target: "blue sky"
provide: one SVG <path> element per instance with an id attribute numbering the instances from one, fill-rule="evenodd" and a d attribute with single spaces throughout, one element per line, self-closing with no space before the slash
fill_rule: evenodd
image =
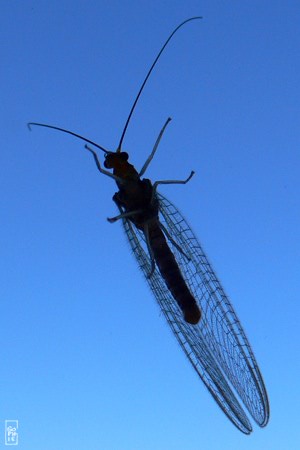
<path id="1" fill-rule="evenodd" d="M 295 450 L 300 448 L 299 415 L 300 393 L 299 383 L 300 203 L 299 170 L 300 156 L 299 29 L 300 9 L 298 1 L 127 1 L 55 1 L 4 1 L 1 10 L 1 181 L 0 340 L 1 344 L 0 447 L 4 447 L 4 419 L 19 419 L 19 448 L 26 450 L 86 449 L 91 450 L 249 450 Z M 271 416 L 269 425 L 247 437 L 235 429 L 220 410 L 190 366 L 165 323 L 131 255 L 120 225 L 107 223 L 105 219 L 116 212 L 111 198 L 116 189 L 112 180 L 100 176 L 81 142 L 65 135 L 38 128 L 30 133 L 26 127 L 28 121 L 42 121 L 74 130 L 108 148 L 115 150 L 126 118 L 141 81 L 168 34 L 184 19 L 201 14 L 204 20 L 187 25 L 177 35 L 159 63 L 134 114 L 124 144 L 137 168 L 141 167 L 152 148 L 158 132 L 168 115 L 174 118 L 146 175 L 153 179 L 185 178 L 193 168 L 197 174 L 187 186 L 165 186 L 160 190 L 180 208 L 196 232 L 233 303 L 258 360 L 270 396 Z"/>

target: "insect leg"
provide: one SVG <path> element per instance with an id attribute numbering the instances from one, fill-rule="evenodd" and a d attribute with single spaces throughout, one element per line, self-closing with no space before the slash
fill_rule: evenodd
<path id="1" fill-rule="evenodd" d="M 189 176 L 186 180 L 162 180 L 154 182 L 153 187 L 154 191 L 155 189 L 156 191 L 157 185 L 162 184 L 185 184 L 192 178 L 195 173 L 196 172 L 192 171 L 191 172 Z"/>
<path id="2" fill-rule="evenodd" d="M 153 251 L 150 243 L 149 232 L 149 228 L 147 222 L 144 226 L 144 233 L 149 254 L 151 263 L 151 270 L 147 277 L 149 279 L 151 278 L 154 272 L 155 268 L 155 261 Z"/>
<path id="3" fill-rule="evenodd" d="M 163 134 L 167 126 L 171 120 L 170 116 L 165 123 L 158 136 L 156 140 L 155 144 L 151 153 L 144 164 L 139 174 L 140 177 L 144 174 L 148 166 L 153 158 L 155 153 L 157 149 Z"/>
<path id="4" fill-rule="evenodd" d="M 177 250 L 189 261 L 191 261 L 191 259 L 182 249 L 173 239 L 164 225 L 160 222 L 159 221 L 159 226 L 168 239 Z"/>
<path id="5" fill-rule="evenodd" d="M 121 182 L 122 180 L 121 178 L 102 168 L 96 152 L 87 145 L 85 145 L 85 148 L 92 153 L 97 167 L 98 169 L 101 173 L 110 177 L 117 181 Z"/>
<path id="6" fill-rule="evenodd" d="M 192 178 L 195 173 L 196 172 L 192 171 L 191 172 L 189 176 L 186 180 L 162 180 L 154 182 L 153 186 L 152 187 L 152 191 L 151 204 L 154 200 L 154 197 L 156 193 L 157 186 L 160 184 L 185 184 Z"/>
<path id="7" fill-rule="evenodd" d="M 133 210 L 135 211 L 130 211 L 126 213 L 124 213 L 122 212 L 121 214 L 111 218 L 107 218 L 107 220 L 111 223 L 113 223 L 122 218 L 130 217 L 131 216 L 137 214 L 142 213 L 142 210 Z"/>
<path id="8" fill-rule="evenodd" d="M 118 198 L 118 194 L 116 194 L 113 196 L 113 200 L 117 206 L 119 210 L 120 214 L 116 216 L 111 218 L 107 218 L 107 220 L 111 223 L 113 223 L 120 219 L 124 218 L 129 217 L 136 214 L 142 213 L 142 210 L 136 210 L 125 212 L 124 211 L 123 207 L 122 209 L 122 204 Z"/>

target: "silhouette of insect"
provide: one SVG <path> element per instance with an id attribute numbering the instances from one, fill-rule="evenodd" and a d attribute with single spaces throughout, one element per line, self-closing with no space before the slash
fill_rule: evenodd
<path id="1" fill-rule="evenodd" d="M 171 119 L 167 119 L 157 138 L 154 148 L 139 173 L 128 161 L 128 154 L 122 151 L 122 145 L 131 117 L 142 92 L 152 71 L 168 43 L 177 31 L 187 23 L 202 17 L 192 17 L 181 23 L 170 35 L 159 52 L 148 72 L 135 99 L 127 119 L 116 152 L 110 151 L 96 143 L 74 132 L 55 126 L 33 122 L 28 124 L 29 128 L 34 125 L 55 129 L 74 136 L 88 143 L 84 146 L 92 153 L 98 169 L 101 173 L 114 179 L 119 191 L 112 197 L 119 211 L 119 215 L 108 219 L 111 223 L 121 220 L 135 257 L 168 323 L 186 355 L 210 392 L 226 415 L 243 433 L 248 434 L 252 431 L 252 426 L 237 397 L 239 397 L 256 422 L 263 427 L 269 422 L 269 405 L 266 389 L 257 363 L 252 350 L 234 310 L 202 248 L 187 222 L 175 206 L 156 190 L 160 184 L 185 184 L 192 178 L 193 170 L 186 180 L 173 180 L 157 181 L 152 184 L 150 180 L 142 178 L 154 155 L 165 130 Z M 101 150 L 106 154 L 103 169 L 96 153 L 88 144 Z M 107 169 L 114 169 L 112 173 Z"/>

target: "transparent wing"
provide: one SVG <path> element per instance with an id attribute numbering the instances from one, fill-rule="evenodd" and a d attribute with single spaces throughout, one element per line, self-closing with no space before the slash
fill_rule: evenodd
<path id="1" fill-rule="evenodd" d="M 162 195 L 158 194 L 160 209 L 160 219 L 173 239 L 190 258 L 190 261 L 169 242 L 169 246 L 172 250 L 185 280 L 201 309 L 202 315 L 199 325 L 190 325 L 184 321 L 182 312 L 173 298 L 157 268 L 151 278 L 146 278 L 152 268 L 143 233 L 136 229 L 129 220 L 123 219 L 123 225 L 132 249 L 140 267 L 143 272 L 158 303 L 181 347 L 206 386 L 221 408 L 231 421 L 243 432 L 248 434 L 252 431 L 252 427 L 235 394 L 234 389 L 256 422 L 261 426 L 265 426 L 269 418 L 269 407 L 267 394 L 260 371 L 249 343 L 227 296 L 224 291 L 201 246 L 186 221 L 174 205 Z"/>

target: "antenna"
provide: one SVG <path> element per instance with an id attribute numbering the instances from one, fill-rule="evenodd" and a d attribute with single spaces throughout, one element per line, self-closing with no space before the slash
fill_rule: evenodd
<path id="1" fill-rule="evenodd" d="M 142 84 L 133 104 L 130 111 L 123 130 L 118 147 L 116 151 L 117 152 L 121 152 L 121 149 L 124 138 L 131 118 L 136 106 L 140 96 L 155 66 L 164 50 L 176 32 L 183 26 L 187 23 L 193 20 L 203 19 L 202 18 L 201 16 L 197 16 L 188 19 L 184 21 L 179 25 L 175 28 L 175 29 L 170 35 L 162 47 L 149 70 Z"/>
<path id="2" fill-rule="evenodd" d="M 117 153 L 121 152 L 122 145 L 129 123 L 138 101 L 147 82 L 155 66 L 159 59 L 169 42 L 177 31 L 183 26 L 187 23 L 194 20 L 202 19 L 202 16 L 195 16 L 184 21 L 174 29 L 174 30 L 169 36 L 160 50 L 149 70 L 140 88 L 132 106 L 123 129 L 119 143 L 116 152 Z M 76 133 L 63 128 L 41 123 L 31 122 L 27 124 L 30 131 L 32 126 L 37 126 L 44 127 L 60 131 L 69 134 L 78 138 L 88 143 L 93 145 L 107 154 L 111 152 L 98 144 Z"/>
<path id="3" fill-rule="evenodd" d="M 31 132 L 31 126 L 37 126 L 44 127 L 60 131 L 74 136 L 84 141 L 93 145 L 99 149 L 106 153 L 112 153 L 103 147 L 96 143 L 76 133 L 62 128 L 46 124 L 31 122 L 26 124 Z"/>

